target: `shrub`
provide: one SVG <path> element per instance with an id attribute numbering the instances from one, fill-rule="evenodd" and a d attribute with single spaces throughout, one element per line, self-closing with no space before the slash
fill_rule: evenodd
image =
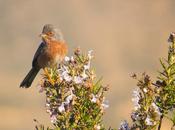
<path id="1" fill-rule="evenodd" d="M 40 86 L 40 92 L 44 92 L 46 95 L 46 112 L 50 114 L 50 119 L 54 127 L 52 128 L 47 127 L 46 130 L 106 130 L 102 122 L 102 117 L 105 111 L 105 109 L 109 107 L 104 95 L 107 90 L 108 90 L 108 86 L 102 86 L 101 79 L 97 79 L 94 71 L 91 66 L 92 55 L 92 51 L 90 51 L 86 54 L 83 54 L 80 49 L 76 49 L 73 56 L 69 57 L 65 57 L 65 60 L 58 66 L 54 68 L 50 68 L 45 69 Z M 158 72 L 158 75 L 155 81 L 151 80 L 150 76 L 143 72 L 140 77 L 134 73 L 131 77 L 137 80 L 137 88 L 133 92 L 133 96 L 132 100 L 134 105 L 134 108 L 131 114 L 131 121 L 130 125 L 126 120 L 123 121 L 118 129 L 121 130 L 160 130 L 162 123 L 163 119 L 166 118 L 172 122 L 172 130 L 175 125 L 175 58 L 175 33 L 171 33 L 169 39 L 169 46 L 167 59 L 160 59 L 160 63 L 162 67 L 162 70 Z M 44 125 L 38 124 L 35 130 L 44 130 Z M 108 130 L 112 130 L 110 127 Z"/>

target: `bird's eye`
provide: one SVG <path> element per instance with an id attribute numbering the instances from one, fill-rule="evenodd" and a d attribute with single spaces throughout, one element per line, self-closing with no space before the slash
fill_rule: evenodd
<path id="1" fill-rule="evenodd" d="M 48 36 L 53 36 L 55 34 L 52 32 L 48 32 Z"/>

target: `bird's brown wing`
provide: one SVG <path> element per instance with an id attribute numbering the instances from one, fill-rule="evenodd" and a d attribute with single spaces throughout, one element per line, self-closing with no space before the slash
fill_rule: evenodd
<path id="1" fill-rule="evenodd" d="M 39 46 L 36 52 L 35 53 L 32 63 L 32 67 L 39 67 L 38 64 L 37 60 L 39 55 L 45 50 L 46 46 L 44 42 L 42 42 Z"/>

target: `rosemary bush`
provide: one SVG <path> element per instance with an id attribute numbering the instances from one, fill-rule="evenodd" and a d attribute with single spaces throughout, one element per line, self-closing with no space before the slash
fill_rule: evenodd
<path id="1" fill-rule="evenodd" d="M 49 68 L 44 71 L 43 79 L 40 85 L 40 92 L 44 92 L 46 95 L 46 109 L 47 113 L 49 113 L 51 121 L 54 126 L 53 130 L 104 130 L 104 127 L 102 123 L 102 116 L 105 110 L 108 106 L 104 96 L 105 93 L 108 89 L 108 87 L 101 84 L 101 79 L 96 80 L 96 76 L 94 72 L 91 68 L 92 51 L 89 51 L 87 55 L 80 52 L 80 49 L 76 49 L 73 56 L 69 57 L 65 57 L 64 63 L 59 64 L 59 66 L 53 69 L 49 69 Z M 35 126 L 37 130 L 44 130 L 44 125 Z M 51 128 L 47 128 L 48 130 L 52 130 Z"/>
<path id="2" fill-rule="evenodd" d="M 119 130 L 159 130 L 161 129 L 163 119 L 166 118 L 172 122 L 172 126 L 171 128 L 172 130 L 175 125 L 175 72 L 175 33 L 171 33 L 168 40 L 169 44 L 168 55 L 167 59 L 160 59 L 160 63 L 162 67 L 162 70 L 158 72 L 157 80 L 156 81 L 152 81 L 149 76 L 145 73 L 143 73 L 139 78 L 135 73 L 131 76 L 138 81 L 137 83 L 137 87 L 133 92 L 133 96 L 132 100 L 134 104 L 134 109 L 131 115 L 132 122 L 130 126 L 127 121 L 123 121 L 120 126 Z"/>
<path id="3" fill-rule="evenodd" d="M 73 56 L 69 57 L 65 57 L 65 60 L 55 68 L 45 70 L 40 85 L 40 92 L 44 92 L 46 96 L 46 110 L 48 114 L 49 112 L 51 123 L 52 121 L 53 126 L 52 128 L 48 127 L 45 129 L 50 130 L 106 130 L 102 122 L 102 117 L 105 111 L 105 109 L 109 107 L 104 95 L 108 88 L 108 86 L 101 85 L 101 79 L 96 79 L 95 73 L 91 67 L 92 51 L 90 51 L 86 54 L 84 54 L 78 49 L 76 49 Z M 160 59 L 160 63 L 162 67 L 162 70 L 158 72 L 157 80 L 153 81 L 151 80 L 150 76 L 145 73 L 143 73 L 139 76 L 135 74 L 132 75 L 133 78 L 137 80 L 137 88 L 133 92 L 133 96 L 132 100 L 134 105 L 134 109 L 131 113 L 131 120 L 129 124 L 125 119 L 117 130 L 160 130 L 161 128 L 163 119 L 166 118 L 172 122 L 172 130 L 175 125 L 175 33 L 171 33 L 168 40 L 169 44 L 168 54 L 167 59 Z M 38 123 L 35 128 L 38 130 L 45 130 L 44 125 Z M 108 128 L 108 130 L 113 130 L 115 129 Z"/>

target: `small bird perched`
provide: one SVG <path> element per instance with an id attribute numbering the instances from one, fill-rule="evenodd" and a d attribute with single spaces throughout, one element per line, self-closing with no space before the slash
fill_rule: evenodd
<path id="1" fill-rule="evenodd" d="M 61 33 L 51 24 L 47 24 L 45 25 L 44 26 L 42 32 L 40 35 L 42 39 L 42 41 L 35 54 L 33 60 L 32 64 L 32 68 L 26 76 L 20 85 L 20 87 L 25 88 L 29 88 L 31 85 L 34 79 L 41 68 L 44 69 L 47 67 L 49 67 L 51 68 L 60 63 L 64 58 L 67 53 L 67 46 L 65 42 Z"/>

